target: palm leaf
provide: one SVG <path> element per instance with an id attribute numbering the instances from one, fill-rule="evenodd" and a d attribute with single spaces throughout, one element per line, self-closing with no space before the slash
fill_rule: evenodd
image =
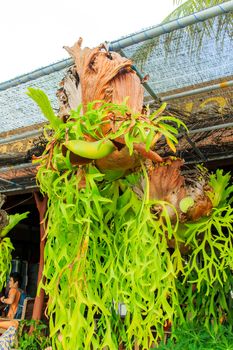
<path id="1" fill-rule="evenodd" d="M 153 52 L 157 48 L 162 44 L 167 54 L 171 49 L 171 43 L 172 45 L 172 50 L 178 51 L 180 47 L 186 44 L 190 52 L 199 54 L 204 42 L 204 38 L 208 38 L 213 37 L 218 45 L 223 45 L 225 36 L 232 37 L 233 29 L 232 13 L 221 15 L 199 23 L 185 27 L 183 31 L 183 35 L 177 35 L 177 31 L 172 32 L 149 40 L 142 44 L 138 50 L 133 54 L 131 58 L 137 65 L 141 69 Z M 166 23 L 175 19 L 183 17 L 202 10 L 228 1 L 229 0 L 189 0 L 185 1 L 181 0 L 174 0 L 173 3 L 179 6 L 164 19 L 162 23 Z"/>

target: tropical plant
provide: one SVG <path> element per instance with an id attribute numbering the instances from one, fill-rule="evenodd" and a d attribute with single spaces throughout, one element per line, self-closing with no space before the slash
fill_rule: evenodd
<path id="1" fill-rule="evenodd" d="M 28 212 L 22 214 L 8 215 L 5 210 L 0 209 L 0 287 L 0 291 L 5 286 L 7 277 L 11 269 L 11 263 L 12 257 L 11 253 L 14 248 L 9 237 L 5 237 L 11 230 L 14 227 L 22 220 L 27 217 L 28 213 Z M 4 196 L 0 194 L 0 208 L 3 204 L 5 200 Z"/>
<path id="2" fill-rule="evenodd" d="M 209 185 L 209 189 L 206 193 L 210 197 L 213 207 L 210 215 L 193 222 L 180 223 L 177 232 L 179 239 L 185 243 L 186 250 L 183 255 L 183 261 L 184 267 L 183 274 L 178 277 L 176 285 L 182 307 L 183 316 L 187 322 L 200 322 L 208 329 L 213 328 L 216 332 L 220 324 L 226 320 L 232 326 L 232 318 L 230 310 L 232 306 L 231 292 L 233 284 L 233 280 L 231 271 L 232 267 L 232 246 L 233 238 L 232 234 L 233 214 L 231 203 L 233 188 L 230 184 L 230 174 L 223 174 L 223 170 L 219 170 L 214 174 L 210 174 Z M 174 328 L 179 327 L 180 321 L 175 319 L 173 324 Z"/>
<path id="3" fill-rule="evenodd" d="M 47 331 L 47 326 L 41 322 L 32 320 L 22 320 L 20 323 L 17 335 L 17 341 L 16 348 L 20 350 L 43 350 L 51 345 L 49 337 L 46 335 Z M 32 333 L 27 332 L 32 325 L 33 329 Z"/>
<path id="4" fill-rule="evenodd" d="M 123 173 L 110 172 L 101 173 L 94 164 L 86 165 L 83 169 L 72 163 L 69 148 L 85 160 L 93 156 L 93 142 L 83 141 L 83 134 L 95 138 L 101 131 L 101 126 L 106 117 L 106 110 L 112 114 L 119 112 L 129 113 L 127 107 L 105 103 L 97 110 L 92 108 L 96 102 L 87 106 L 86 115 L 80 115 L 81 108 L 71 114 L 70 119 L 58 128 L 47 146 L 37 177 L 41 190 L 48 195 L 48 208 L 47 229 L 49 233 L 45 250 L 45 261 L 44 275 L 47 281 L 43 287 L 50 296 L 48 312 L 57 316 L 50 318 L 50 332 L 57 347 L 61 346 L 55 335 L 62 333 L 62 348 L 97 348 L 108 346 L 112 349 L 117 348 L 120 341 L 124 341 L 130 349 L 135 342 L 134 335 L 137 328 L 137 341 L 146 345 L 153 326 L 157 323 L 157 333 L 151 338 L 156 338 L 163 335 L 163 323 L 172 317 L 173 304 L 178 304 L 177 295 L 173 294 L 169 303 L 166 298 L 175 288 L 175 279 L 164 279 L 164 285 L 159 278 L 168 274 L 169 268 L 171 276 L 176 274 L 172 267 L 172 259 L 167 249 L 167 240 L 163 233 L 166 222 L 154 220 L 155 214 L 151 214 L 148 187 L 146 185 L 144 197 L 139 199 L 133 189 L 143 174 L 140 170 L 133 176 L 129 175 L 122 178 Z M 140 117 L 118 121 L 115 135 L 111 132 L 101 142 L 106 146 L 106 140 L 113 140 L 124 135 L 129 152 L 133 152 L 134 141 L 143 143 L 146 129 L 154 129 L 154 133 L 166 133 L 166 138 L 175 140 L 172 131 L 176 130 L 168 125 L 167 131 L 164 117 L 159 117 L 155 125 L 146 122 L 154 119 L 155 112 L 150 118 L 145 118 L 140 122 Z M 117 311 L 120 301 L 126 305 L 128 312 L 123 323 Z M 97 160 L 102 156 L 102 149 L 98 143 L 95 149 Z M 141 325 L 143 314 L 147 314 L 147 332 Z M 173 229 L 169 223 L 169 238 L 173 238 Z M 74 139 L 74 146 L 70 148 L 68 137 Z M 155 300 L 154 293 L 158 293 L 159 297 L 154 308 Z M 68 149 L 65 155 L 62 151 L 64 144 Z M 30 89 L 30 95 L 40 93 Z M 133 119 L 135 130 L 129 127 Z M 155 308 L 161 309 L 156 316 Z M 140 283 L 134 280 L 136 276 L 140 279 Z M 138 262 L 132 263 L 136 255 Z M 70 289 L 65 288 L 68 282 Z M 175 118 L 167 118 L 177 122 Z M 85 142 L 84 148 L 80 142 Z M 169 217 L 163 216 L 169 222 Z M 148 305 L 142 305 L 145 300 Z M 149 289 L 149 280 L 152 284 Z M 156 261 L 152 256 L 157 256 Z M 120 179 L 112 181 L 116 177 Z"/>
<path id="5" fill-rule="evenodd" d="M 219 327 L 217 334 L 213 330 L 212 332 L 203 327 L 198 324 L 188 323 L 183 325 L 182 329 L 177 330 L 169 340 L 166 344 L 160 344 L 157 350 L 167 350 L 171 349 L 180 350 L 233 350 L 233 344 L 232 327 L 223 325 Z"/>
<path id="6" fill-rule="evenodd" d="M 212 326 L 215 333 L 224 319 L 232 326 L 230 292 L 232 288 L 232 238 L 233 210 L 230 205 L 232 190 L 229 174 L 224 175 L 222 171 L 210 175 L 206 169 L 199 167 L 193 170 L 193 177 L 182 175 L 183 160 L 172 157 L 163 159 L 158 141 L 163 137 L 171 150 L 175 151 L 177 128 L 183 124 L 175 118 L 167 116 L 163 106 L 152 114 L 138 103 L 133 112 L 130 106 L 140 92 L 140 88 L 128 61 L 106 51 L 102 46 L 93 50 L 86 49 L 81 53 L 79 43 L 69 50 L 74 55 L 83 93 L 82 104 L 60 117 L 54 114 L 47 98 L 41 90 L 29 89 L 28 93 L 38 104 L 50 123 L 45 129 L 47 144 L 44 154 L 36 161 L 40 163 L 37 176 L 37 180 L 42 193 L 48 197 L 48 210 L 45 218 L 47 237 L 45 252 L 44 280 L 41 285 L 49 296 L 48 311 L 50 318 L 50 333 L 54 349 L 118 349 L 120 345 L 127 349 L 132 349 L 138 345 L 147 350 L 164 338 L 164 325 L 171 322 L 173 332 L 186 323 L 200 321 L 208 330 Z M 127 90 L 131 95 L 125 100 L 125 84 L 134 88 Z M 122 304 L 127 309 L 123 317 L 118 310 Z M 97 84 L 102 99 L 95 100 Z M 69 101 L 65 101 L 65 114 Z M 90 92 L 87 87 L 91 80 Z"/>

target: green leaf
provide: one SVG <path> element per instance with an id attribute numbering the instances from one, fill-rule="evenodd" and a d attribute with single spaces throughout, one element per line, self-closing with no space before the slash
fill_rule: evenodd
<path id="1" fill-rule="evenodd" d="M 155 134 L 154 130 L 151 129 L 149 133 L 146 138 L 146 151 L 148 152 L 150 148 Z"/>
<path id="2" fill-rule="evenodd" d="M 183 213 L 187 213 L 187 212 L 189 209 L 190 208 L 194 205 L 194 201 L 192 197 L 186 197 L 182 199 L 179 204 L 180 209 Z"/>
<path id="3" fill-rule="evenodd" d="M 212 187 L 213 191 L 208 191 L 207 194 L 212 202 L 212 203 L 215 208 L 219 206 L 219 205 L 223 206 L 225 205 L 228 198 L 233 192 L 233 186 L 229 186 L 229 184 L 231 177 L 230 173 L 223 174 L 223 170 L 218 169 L 215 174 L 211 174 L 210 177 L 209 185 Z"/>
<path id="4" fill-rule="evenodd" d="M 28 216 L 29 212 L 24 212 L 26 213 L 10 215 L 9 218 L 9 224 L 5 227 L 3 229 L 0 233 L 0 237 L 5 237 L 9 232 L 10 231 L 22 220 L 24 219 Z"/>
<path id="5" fill-rule="evenodd" d="M 48 98 L 46 94 L 41 90 L 40 89 L 28 88 L 28 90 L 27 95 L 31 98 L 36 102 L 38 106 L 41 110 L 43 114 L 49 121 L 54 130 L 57 130 L 60 125 L 64 123 L 55 115 L 55 114 Z"/>

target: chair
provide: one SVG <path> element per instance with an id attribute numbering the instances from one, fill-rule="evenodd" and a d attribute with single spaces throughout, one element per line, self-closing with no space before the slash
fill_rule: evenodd
<path id="1" fill-rule="evenodd" d="M 36 298 L 26 297 L 24 301 L 22 312 L 22 314 L 20 319 L 18 319 L 18 321 L 26 319 L 26 320 L 30 320 L 32 318 L 33 310 L 35 299 Z"/>
<path id="2" fill-rule="evenodd" d="M 22 314 L 20 319 L 15 319 L 20 322 L 22 320 L 30 320 L 32 317 L 33 309 L 35 298 L 27 297 L 24 300 L 23 308 L 22 310 Z M 6 330 L 7 329 L 0 328 L 0 334 L 3 334 Z M 7 320 L 7 318 L 5 319 L 1 319 L 3 320 Z"/>

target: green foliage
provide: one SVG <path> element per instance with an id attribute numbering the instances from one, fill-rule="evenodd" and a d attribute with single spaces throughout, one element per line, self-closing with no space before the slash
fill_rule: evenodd
<path id="1" fill-rule="evenodd" d="M 43 114 L 49 121 L 54 129 L 56 130 L 62 122 L 54 113 L 53 109 L 47 96 L 42 90 L 32 88 L 28 88 L 28 90 L 27 95 L 34 100 L 41 110 Z"/>
<path id="2" fill-rule="evenodd" d="M 229 206 L 221 208 L 213 209 L 212 215 L 208 218 L 204 218 L 194 223 L 190 223 L 186 225 L 187 230 L 186 233 L 188 237 L 186 243 L 192 245 L 192 254 L 186 267 L 189 276 L 194 270 L 197 274 L 197 280 L 193 280 L 197 283 L 198 290 L 199 289 L 204 279 L 207 282 L 209 287 L 213 285 L 216 280 L 221 284 L 226 280 L 225 270 L 227 265 L 223 256 L 231 251 L 232 247 L 233 229 L 232 225 L 233 223 L 233 209 Z"/>
<path id="3" fill-rule="evenodd" d="M 209 184 L 213 191 L 208 191 L 213 203 L 214 207 L 210 216 L 203 218 L 196 222 L 182 224 L 182 240 L 190 248 L 186 257 L 185 255 L 184 275 L 179 277 L 177 283 L 177 287 L 184 317 L 188 321 L 201 322 L 207 329 L 211 326 L 217 332 L 221 319 L 227 318 L 228 323 L 232 325 L 233 320 L 231 315 L 232 301 L 230 297 L 230 292 L 233 287 L 233 279 L 231 270 L 233 266 L 233 233 L 233 210 L 229 203 L 229 197 L 232 192 L 232 187 L 229 183 L 230 179 L 229 173 L 224 175 L 220 169 L 214 174 L 210 175 L 210 180 Z"/>
<path id="4" fill-rule="evenodd" d="M 56 131 L 55 138 L 60 144 L 69 142 L 74 140 L 79 141 L 85 141 L 87 135 L 95 140 L 101 140 L 105 142 L 111 141 L 116 139 L 122 137 L 131 154 L 133 153 L 133 144 L 145 143 L 147 151 L 154 146 L 155 140 L 164 135 L 168 145 L 174 153 L 176 149 L 175 144 L 179 143 L 176 137 L 179 127 L 187 128 L 183 122 L 176 118 L 171 116 L 160 116 L 165 110 L 166 106 L 165 102 L 160 108 L 150 115 L 132 114 L 125 102 L 120 105 L 112 103 L 107 103 L 103 101 L 94 101 L 87 104 L 85 115 L 82 112 L 82 105 L 79 106 L 76 111 L 71 111 L 70 117 L 66 123 L 62 123 L 60 119 L 51 114 L 51 106 L 47 97 L 43 91 L 29 88 L 29 96 L 33 98 L 50 122 L 50 127 Z M 103 133 L 103 128 L 108 129 L 107 133 Z M 59 161 L 62 156 L 59 150 Z"/>
<path id="5" fill-rule="evenodd" d="M 72 112 L 66 124 L 60 124 L 53 138 L 49 137 L 49 142 L 41 160 L 41 164 L 37 176 L 41 191 L 48 196 L 47 227 L 47 242 L 45 248 L 44 284 L 42 286 L 50 297 L 48 308 L 53 349 L 101 349 L 105 346 L 112 350 L 117 349 L 121 341 L 127 350 L 133 349 L 136 342 L 145 350 L 164 337 L 164 325 L 169 319 L 175 330 L 187 322 L 202 322 L 207 330 L 212 327 L 216 335 L 221 321 L 225 316 L 228 323 L 233 325 L 230 311 L 232 304 L 229 294 L 233 287 L 231 269 L 233 265 L 232 233 L 233 229 L 233 211 L 228 201 L 233 189 L 229 184 L 230 177 L 219 171 L 210 177 L 208 194 L 215 205 L 210 215 L 195 222 L 183 223 L 171 223 L 166 209 L 169 203 L 149 200 L 149 181 L 146 168 L 142 162 L 137 172 L 116 180 L 117 174 L 108 174 L 108 180 L 92 163 L 84 166 L 75 166 L 70 163 L 69 152 L 64 156 L 60 147 L 68 140 L 85 140 L 87 136 L 97 140 L 112 140 L 123 136 L 130 153 L 135 143 L 144 143 L 148 151 L 154 142 L 154 136 L 163 135 L 172 149 L 176 141 L 177 129 L 170 122 L 177 126 L 183 124 L 172 117 L 161 116 L 164 106 L 150 116 L 131 115 L 125 104 L 115 105 L 96 101 L 88 105 L 86 114 L 82 116 L 81 107 Z M 127 312 L 124 320 L 119 316 L 118 307 L 121 302 L 125 305 Z M 185 254 L 181 254 L 180 237 L 188 249 Z M 194 202 L 181 204 L 184 211 Z M 135 187 L 142 189 L 139 197 L 136 193 Z M 159 212 L 154 211 L 157 206 L 163 209 Z M 94 108 L 98 102 L 99 109 Z M 103 127 L 107 129 L 107 133 L 103 131 Z M 172 248 L 168 244 L 173 241 Z M 61 333 L 61 340 L 57 339 Z"/>
<path id="6" fill-rule="evenodd" d="M 88 104 L 86 113 L 82 115 L 82 110 L 80 106 L 77 111 L 72 111 L 68 123 L 66 124 L 66 131 L 68 127 L 70 139 L 83 139 L 86 134 L 96 139 L 105 138 L 112 140 L 124 136 L 126 144 L 131 154 L 133 151 L 133 144 L 142 142 L 146 144 L 146 150 L 148 151 L 152 146 L 155 135 L 160 134 L 164 136 L 168 142 L 173 145 L 178 142 L 176 136 L 178 134 L 178 130 L 167 122 L 174 123 L 176 127 L 182 126 L 186 128 L 183 122 L 171 116 L 161 116 L 159 115 L 165 111 L 166 104 L 149 116 L 135 115 L 131 115 L 130 111 L 125 103 L 119 105 L 111 103 L 107 103 L 102 101 L 95 101 Z M 111 128 L 107 135 L 103 135 L 102 128 L 103 127 L 110 124 Z M 95 108 L 96 103 L 101 103 L 100 108 L 96 109 Z M 111 111 L 110 123 L 108 115 Z"/>
<path id="7" fill-rule="evenodd" d="M 0 232 L 0 237 L 2 238 L 6 236 L 20 221 L 24 219 L 28 216 L 29 212 L 24 212 L 26 213 L 19 214 L 9 215 L 9 224 L 3 228 Z"/>
<path id="8" fill-rule="evenodd" d="M 185 350 L 233 350 L 233 342 L 232 327 L 228 326 L 220 326 L 217 333 L 214 332 L 214 330 L 209 331 L 204 327 L 199 324 L 186 323 L 181 329 L 175 331 L 172 338 L 168 340 L 167 344 L 162 344 L 156 349 L 161 350 Z"/>
<path id="9" fill-rule="evenodd" d="M 227 174 L 223 175 L 223 170 L 217 169 L 216 174 L 211 174 L 210 177 L 210 181 L 209 183 L 213 191 L 208 191 L 208 195 L 212 202 L 213 206 L 213 207 L 224 206 L 229 198 L 233 191 L 233 186 L 229 186 L 230 178 L 231 180 L 231 174 L 229 173 L 225 173 Z"/>
<path id="10" fill-rule="evenodd" d="M 201 321 L 207 329 L 212 325 L 216 333 L 220 323 L 220 319 L 226 315 L 231 323 L 229 296 L 233 281 L 229 267 L 229 253 L 232 257 L 232 236 L 233 210 L 229 205 L 221 208 L 214 208 L 212 215 L 196 222 L 186 224 L 186 244 L 191 246 L 188 257 L 182 258 L 177 239 L 180 226 L 171 224 L 165 210 L 160 218 L 151 209 L 156 203 L 148 201 L 148 180 L 145 170 L 136 174 L 132 174 L 123 179 L 111 182 L 103 181 L 103 175 L 91 165 L 85 167 L 86 188 L 79 189 L 81 174 L 72 169 L 61 173 L 42 167 L 38 171 L 38 181 L 49 198 L 48 227 L 48 236 L 45 251 L 46 262 L 44 272 L 47 281 L 43 287 L 50 296 L 49 313 L 54 316 L 50 318 L 50 328 L 53 344 L 56 349 L 88 349 L 92 347 L 98 349 L 108 345 L 110 349 L 117 349 L 122 340 L 127 349 L 132 349 L 136 340 L 147 350 L 148 338 L 151 343 L 164 335 L 163 326 L 167 320 L 171 320 L 175 330 L 186 321 Z M 147 184 L 143 199 L 139 199 L 132 189 L 143 175 Z M 118 316 L 118 303 L 125 303 L 127 313 L 124 321 Z M 173 253 L 169 251 L 167 238 L 174 239 L 176 243 Z M 58 333 L 62 333 L 62 345 L 58 340 Z"/>
<path id="11" fill-rule="evenodd" d="M 27 217 L 27 216 L 29 212 L 26 212 L 22 214 L 8 215 L 9 221 L 8 225 L 3 228 L 0 232 L 0 292 L 6 283 L 6 279 L 11 269 L 11 263 L 12 257 L 11 253 L 14 248 L 11 242 L 10 238 L 6 237 L 6 236 L 9 232 L 14 227 L 22 220 Z"/>
<path id="12" fill-rule="evenodd" d="M 173 238 L 173 228 L 162 220 L 156 220 L 155 214 L 151 214 L 151 203 L 147 201 L 145 196 L 143 201 L 139 200 L 132 189 L 130 178 L 111 182 L 102 182 L 103 177 L 94 166 L 87 166 L 86 171 L 86 187 L 78 191 L 78 180 L 75 172 L 69 171 L 61 175 L 55 173 L 52 182 L 47 182 L 48 170 L 44 168 L 39 169 L 38 178 L 49 198 L 48 235 L 45 250 L 45 263 L 44 274 L 46 278 L 45 289 L 50 296 L 49 313 L 54 316 L 50 318 L 50 329 L 54 347 L 60 349 L 99 349 L 107 345 L 112 350 L 117 349 L 121 339 L 125 343 L 128 349 L 132 349 L 136 339 L 145 348 L 148 343 L 148 339 L 153 340 L 163 336 L 163 325 L 166 320 L 173 318 L 174 310 L 180 311 L 176 290 L 176 277 L 179 271 L 179 252 L 173 256 L 169 254 L 164 228 L 168 230 L 169 237 Z M 117 311 L 119 302 L 126 304 L 127 314 L 123 322 Z M 62 346 L 57 339 L 59 332 L 63 335 Z M 153 334 L 151 329 L 156 326 L 157 333 Z"/>
<path id="13" fill-rule="evenodd" d="M 12 255 L 11 256 L 12 251 L 14 248 L 11 242 L 10 238 L 6 237 L 0 240 L 0 291 L 5 286 L 6 282 L 7 275 L 11 269 L 11 265 Z"/>
<path id="14" fill-rule="evenodd" d="M 40 322 L 32 320 L 28 321 L 29 320 L 24 320 L 19 323 L 21 324 L 20 325 L 18 331 L 18 340 L 17 349 L 22 350 L 42 350 L 51 345 L 50 339 L 45 335 L 46 333 L 47 326 Z M 33 332 L 29 335 L 29 330 L 30 326 L 33 326 Z"/>

